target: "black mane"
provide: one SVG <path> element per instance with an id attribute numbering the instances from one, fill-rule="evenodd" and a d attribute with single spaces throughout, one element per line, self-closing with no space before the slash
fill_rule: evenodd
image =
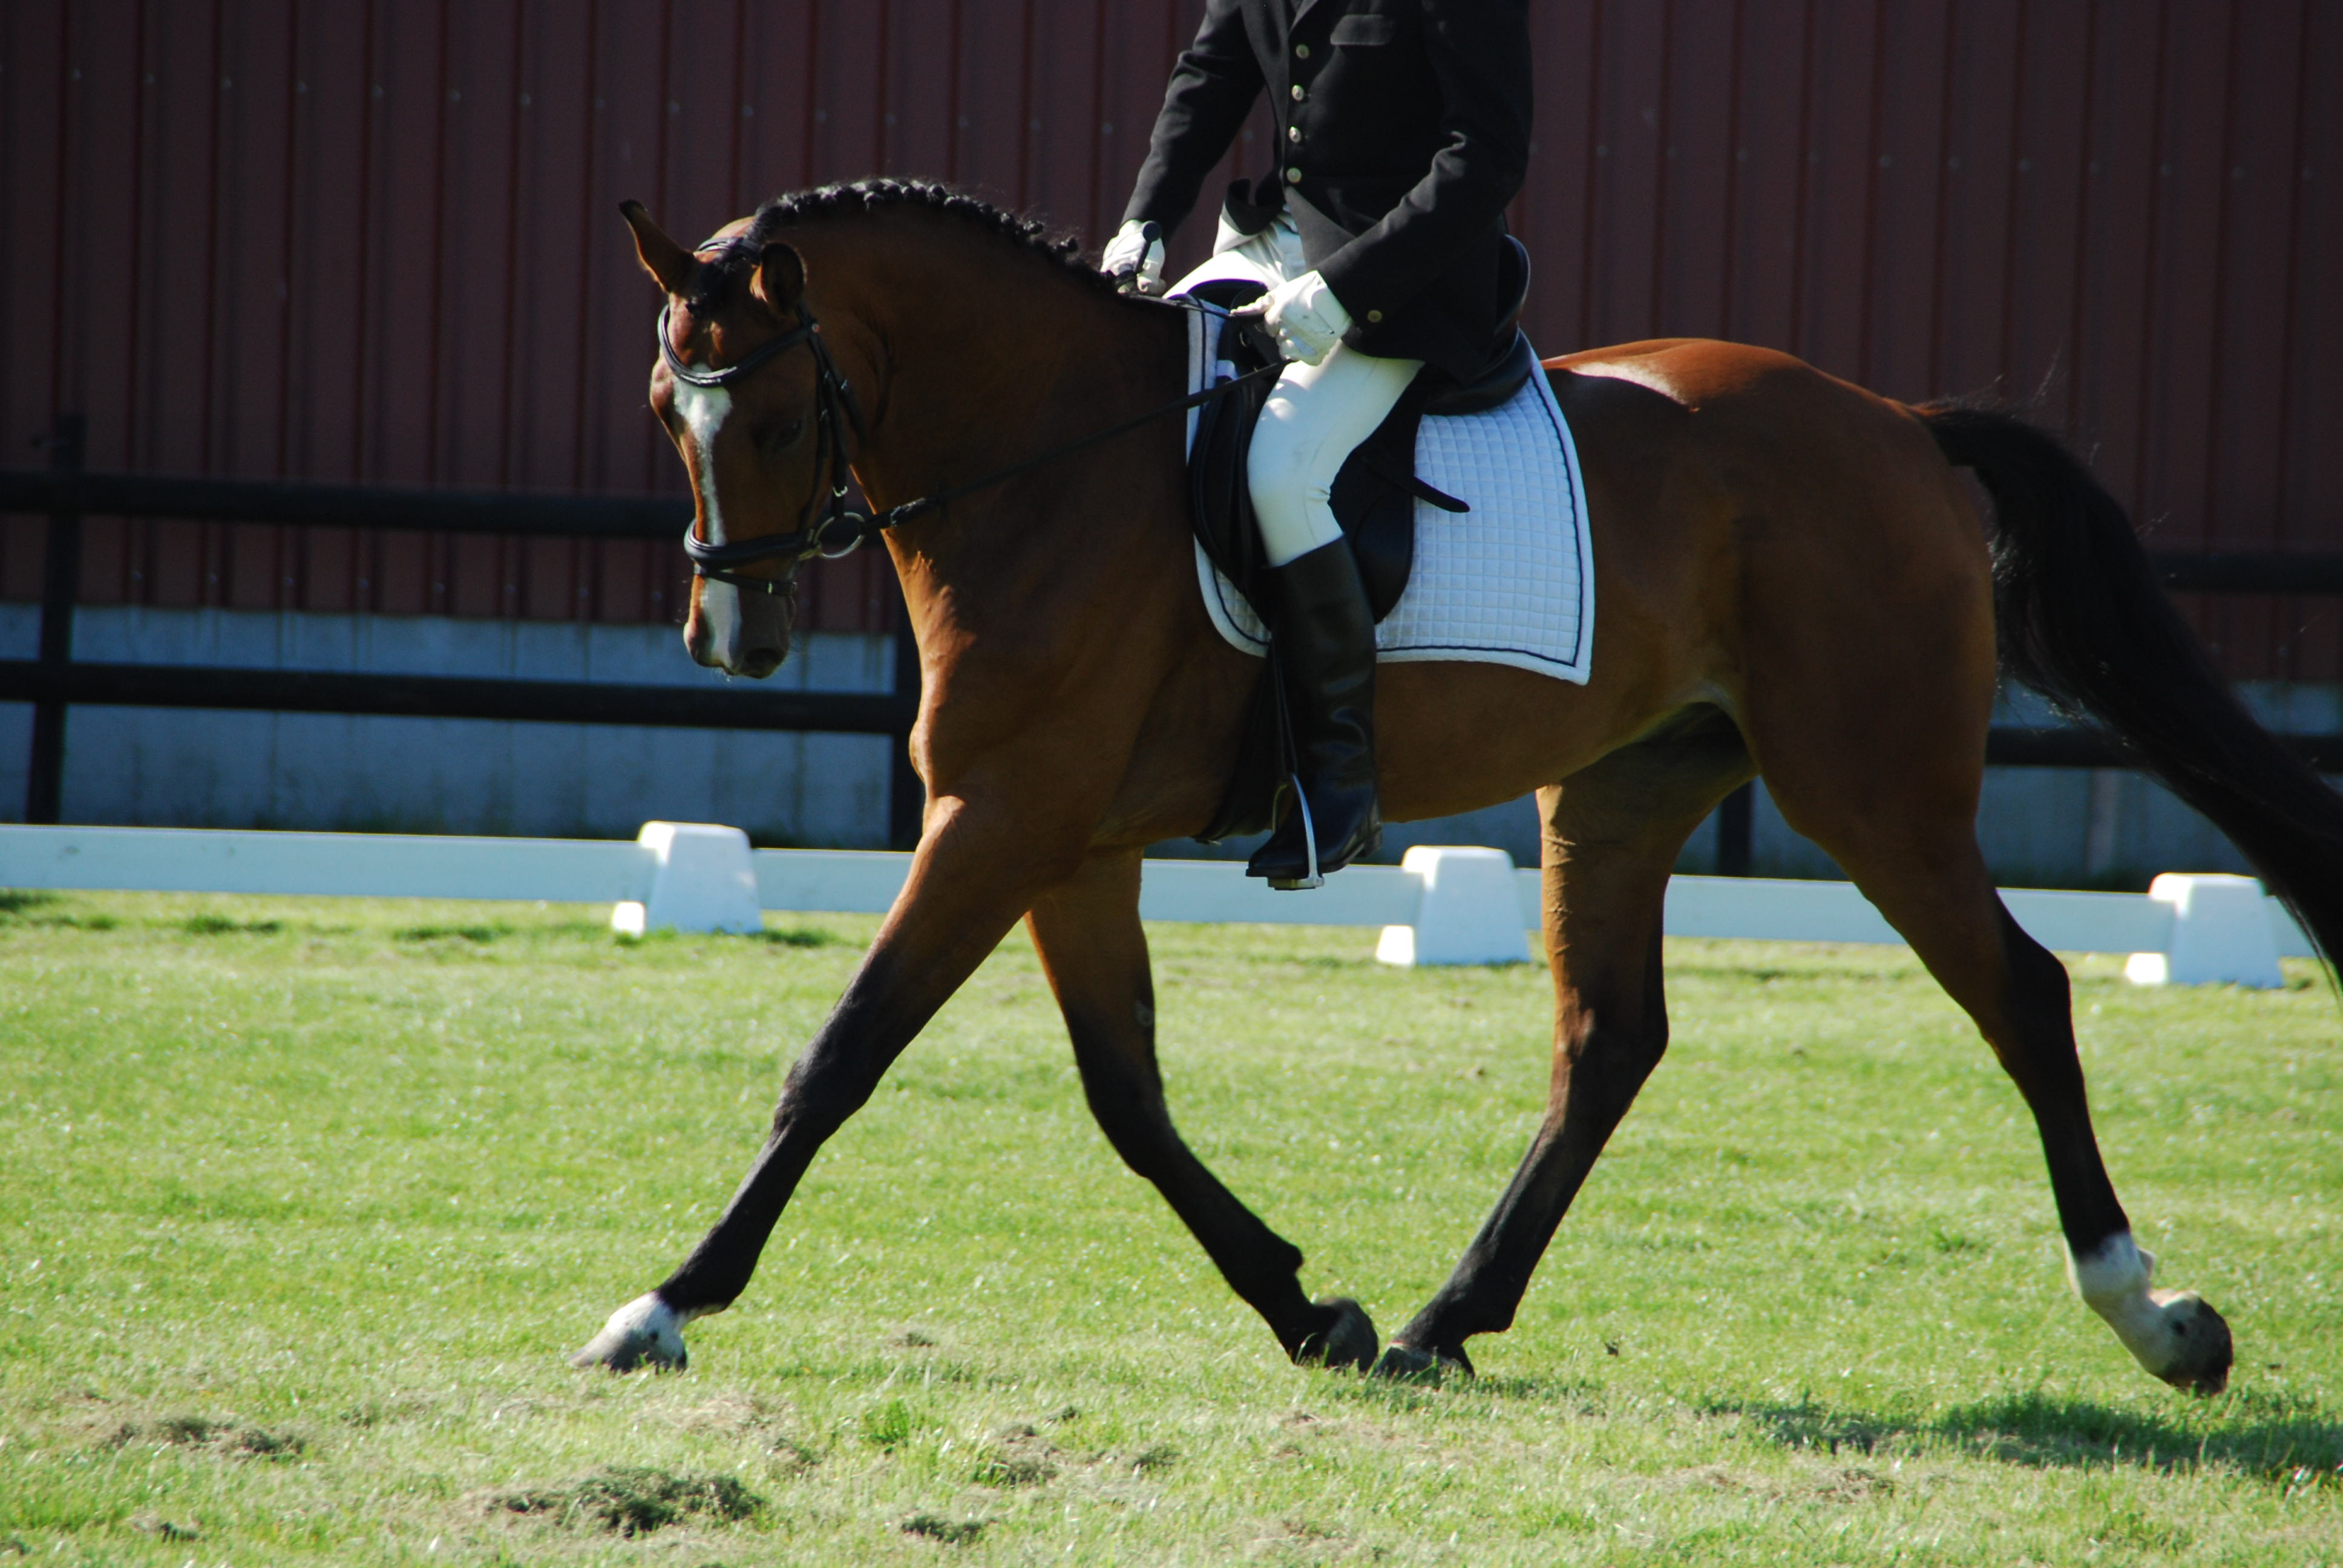
<path id="1" fill-rule="evenodd" d="M 1091 287 L 1114 294 L 1117 286 L 1082 257 L 1080 239 L 1071 234 L 1054 233 L 1045 221 L 1005 210 L 978 196 L 937 182 L 874 177 L 847 183 L 828 185 L 771 198 L 759 206 L 749 228 L 725 242 L 718 255 L 700 268 L 691 305 L 696 308 L 718 307 L 748 278 L 775 231 L 795 223 L 897 206 L 920 206 L 983 228 L 1050 261 Z"/>

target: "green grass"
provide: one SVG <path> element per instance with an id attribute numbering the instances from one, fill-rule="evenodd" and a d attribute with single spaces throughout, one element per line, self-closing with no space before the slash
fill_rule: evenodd
<path id="1" fill-rule="evenodd" d="M 837 995 L 874 922 L 806 916 L 753 939 L 612 940 L 586 910 L 24 893 L 0 897 L 0 1560 L 44 1563 L 2343 1563 L 2343 1012 L 2307 969 L 2281 993 L 2130 989 L 2107 960 L 2077 963 L 2077 1017 L 2107 1158 L 2165 1283 L 2199 1288 L 2231 1318 L 2241 1356 L 2229 1394 L 2198 1402 L 2149 1381 L 2066 1290 L 2036 1139 L 2016 1095 L 1965 1021 L 1900 950 L 1671 943 L 1674 1046 L 1561 1231 L 1511 1334 L 1475 1341 L 1478 1382 L 1403 1387 L 1289 1367 L 1149 1188 L 1120 1168 L 1086 1116 L 1054 1010 L 1021 934 L 1004 944 L 815 1166 L 741 1305 L 691 1330 L 694 1369 L 678 1376 L 577 1374 L 560 1358 L 679 1259 L 744 1170 L 787 1062 Z M 1166 927 L 1155 930 L 1164 1069 L 1191 1141 L 1244 1199 L 1309 1252 L 1309 1288 L 1359 1295 L 1388 1333 L 1442 1279 L 1516 1161 L 1544 1092 L 1549 994 L 1537 969 L 1395 972 L 1368 960 L 1372 933 Z"/>

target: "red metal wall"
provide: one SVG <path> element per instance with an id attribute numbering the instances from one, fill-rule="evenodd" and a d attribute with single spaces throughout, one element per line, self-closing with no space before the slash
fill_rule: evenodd
<path id="1" fill-rule="evenodd" d="M 612 208 L 638 195 L 677 231 L 698 236 L 778 189 L 880 171 L 945 176 L 1101 239 L 1121 206 L 1168 69 L 1202 0 L 0 0 L 0 431 L 18 464 L 59 409 L 87 413 L 94 467 L 614 491 L 677 487 L 680 470 L 640 409 L 651 302 Z M 1893 395 L 2045 388 L 2044 415 L 2094 449 L 2101 472 L 2165 543 L 2343 548 L 2343 4 L 2301 0 L 1541 0 L 1537 154 L 1516 220 L 1539 265 L 1530 325 L 1542 349 L 1661 334 L 1717 334 L 1785 347 Z M 88 600 L 639 620 L 679 613 L 679 554 L 661 545 L 582 546 L 134 523 L 92 529 Z M 2343 678 L 2343 648 L 2327 604 L 2233 598 L 2198 610 L 2238 675 Z M 882 625 L 890 591 L 875 559 L 824 568 L 812 619 L 840 628 Z M 0 594 L 37 592 L 37 523 L 15 518 L 0 546 Z"/>

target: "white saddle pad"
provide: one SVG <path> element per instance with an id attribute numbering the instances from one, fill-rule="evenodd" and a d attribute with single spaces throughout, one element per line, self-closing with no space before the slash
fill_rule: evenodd
<path id="1" fill-rule="evenodd" d="M 1544 374 L 1538 373 L 1506 405 L 1475 416 L 1423 417 L 1417 440 L 1416 472 L 1432 487 L 1470 504 L 1470 513 L 1451 515 L 1418 499 L 1413 563 L 1407 588 L 1376 632 L 1379 661 L 1463 661 L 1503 664 L 1581 685 L 1591 676 L 1594 578 L 1579 461 L 1571 433 Z M 1232 646 L 1257 657 L 1267 653 L 1266 628 L 1252 607 L 1197 545 L 1194 549 L 1201 592 L 1215 627 Z M 1206 305 L 1190 304 L 1190 389 L 1234 373 L 1232 367 L 1206 357 L 1218 340 L 1220 312 Z"/>

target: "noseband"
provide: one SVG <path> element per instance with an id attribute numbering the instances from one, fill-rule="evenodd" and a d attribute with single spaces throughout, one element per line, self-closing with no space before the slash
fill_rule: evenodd
<path id="1" fill-rule="evenodd" d="M 726 388 L 800 343 L 809 345 L 816 366 L 817 486 L 800 512 L 799 528 L 793 532 L 733 543 L 711 543 L 699 539 L 695 527 L 687 528 L 683 545 L 697 576 L 748 590 L 779 596 L 792 591 L 798 567 L 812 555 L 833 558 L 850 553 L 872 529 L 872 519 L 846 507 L 849 457 L 845 432 L 850 427 L 858 442 L 866 435 L 861 415 L 850 383 L 836 367 L 809 307 L 799 300 L 798 327 L 757 347 L 734 364 L 715 370 L 689 366 L 675 353 L 669 331 L 671 306 L 662 308 L 657 328 L 660 355 L 671 375 L 695 387 Z M 790 569 L 777 580 L 742 577 L 736 568 L 785 557 Z"/>
<path id="2" fill-rule="evenodd" d="M 705 389 L 728 387 L 802 342 L 815 360 L 818 459 L 816 484 L 793 532 L 732 543 L 712 544 L 698 538 L 695 525 L 687 528 L 683 545 L 697 577 L 777 597 L 793 591 L 797 570 L 808 558 L 839 558 L 880 533 L 972 493 L 1173 414 L 1213 401 L 1253 379 L 1279 375 L 1285 365 L 1272 354 L 1262 367 L 975 479 L 897 506 L 874 517 L 850 510 L 845 503 L 850 460 L 844 432 L 850 427 L 858 443 L 868 434 L 851 385 L 835 366 L 809 307 L 800 298 L 798 327 L 752 350 L 734 364 L 715 370 L 690 367 L 674 352 L 669 331 L 671 305 L 662 308 L 657 328 L 660 356 L 673 377 Z M 785 558 L 789 568 L 776 580 L 741 577 L 735 568 Z"/>

